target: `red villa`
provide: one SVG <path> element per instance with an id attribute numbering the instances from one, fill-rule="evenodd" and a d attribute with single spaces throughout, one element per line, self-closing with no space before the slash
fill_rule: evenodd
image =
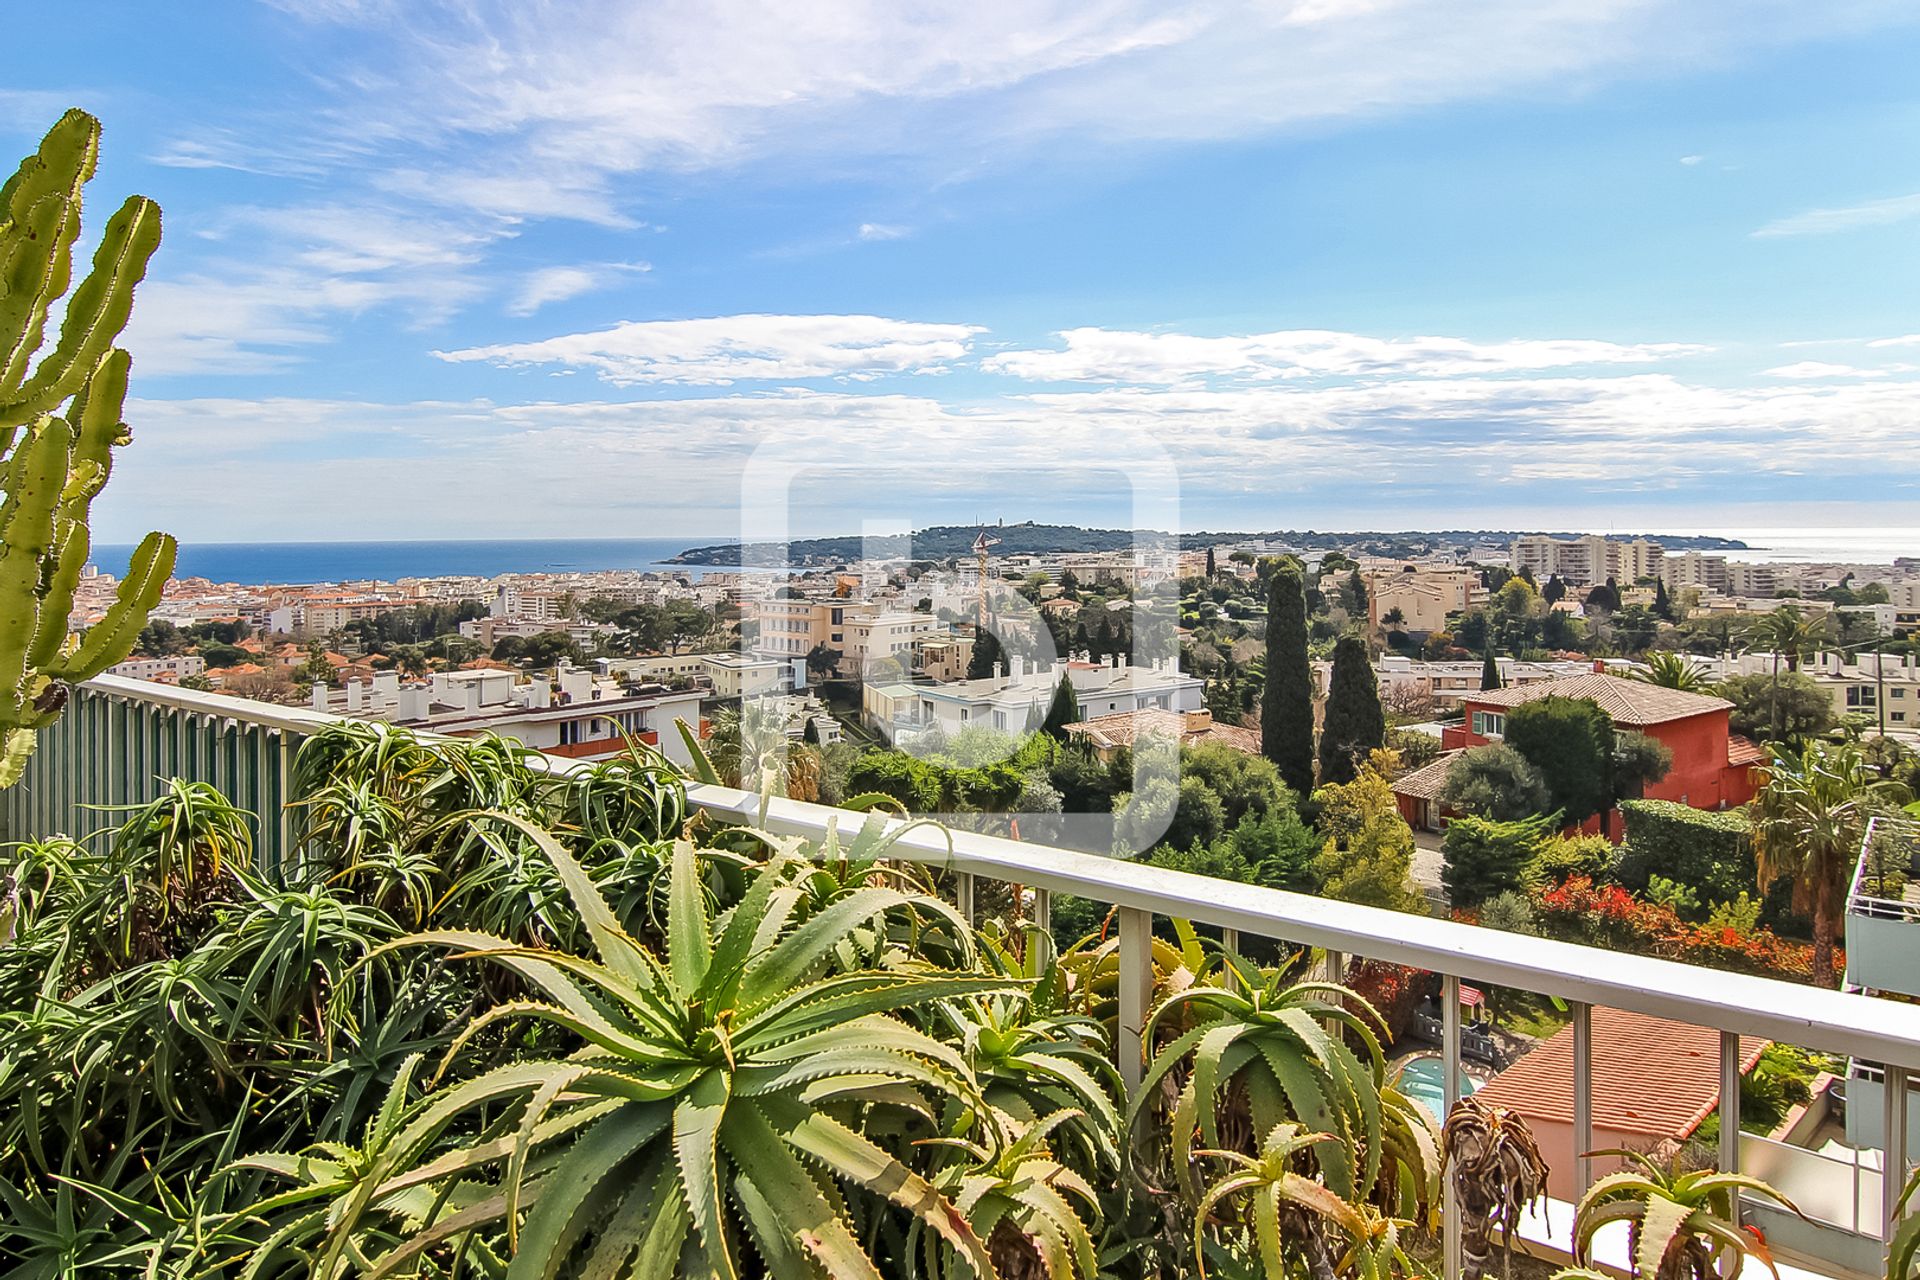
<path id="1" fill-rule="evenodd" d="M 1403 818 L 1416 827 L 1438 829 L 1443 818 L 1437 797 L 1458 750 L 1485 745 L 1503 737 L 1506 713 L 1514 707 L 1550 696 L 1593 700 L 1609 715 L 1616 729 L 1637 731 L 1662 742 L 1673 754 L 1673 765 L 1665 778 L 1647 788 L 1646 798 L 1676 801 L 1699 809 L 1714 810 L 1743 805 L 1755 795 L 1751 769 L 1765 760 L 1765 752 L 1750 740 L 1729 732 L 1730 703 L 1722 698 L 1677 690 L 1598 672 L 1523 686 L 1468 694 L 1463 701 L 1464 721 L 1443 731 L 1442 742 L 1449 753 L 1393 784 Z M 1611 833 L 1618 826 L 1610 817 L 1607 828 Z"/>

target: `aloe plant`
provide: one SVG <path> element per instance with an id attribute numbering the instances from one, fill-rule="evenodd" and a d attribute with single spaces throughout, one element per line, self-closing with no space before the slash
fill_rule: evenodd
<path id="1" fill-rule="evenodd" d="M 1920 1274 L 1920 1214 L 1913 1211 L 1914 1198 L 1920 1191 L 1920 1169 L 1908 1175 L 1894 1209 L 1897 1225 L 1888 1246 L 1885 1274 L 1888 1280 L 1911 1280 Z"/>
<path id="2" fill-rule="evenodd" d="M 108 482 L 114 451 L 132 438 L 122 415 L 132 360 L 114 344 L 130 316 L 134 290 L 160 240 L 160 208 L 146 197 L 130 197 L 107 222 L 88 272 L 73 289 L 72 253 L 80 232 L 83 189 L 95 174 L 102 128 L 95 118 L 75 109 L 66 113 L 0 189 L 0 454 L 0 789 L 17 783 L 32 752 L 36 731 L 55 720 L 65 704 L 67 683 L 92 677 L 127 656 L 172 572 L 176 548 L 172 538 L 155 533 L 141 543 L 108 613 L 81 635 L 68 632 L 76 589 L 91 552 L 88 523 L 92 501 Z M 44 353 L 49 321 L 60 308 L 60 335 Z"/>
<path id="3" fill-rule="evenodd" d="M 1642 1280 L 1719 1280 L 1739 1274 L 1743 1261 L 1752 1257 L 1773 1270 L 1773 1262 L 1762 1238 L 1738 1226 L 1737 1205 L 1742 1191 L 1767 1197 L 1796 1213 L 1800 1211 L 1774 1187 L 1752 1176 L 1711 1170 L 1689 1171 L 1663 1166 L 1639 1152 L 1607 1148 L 1593 1155 L 1622 1157 L 1632 1166 L 1595 1181 L 1576 1206 L 1573 1255 L 1577 1267 L 1592 1268 L 1596 1232 L 1613 1222 L 1628 1222 L 1631 1275 Z"/>
<path id="4" fill-rule="evenodd" d="M 1150 1015 L 1145 1033 L 1151 1041 L 1160 1025 L 1184 1014 L 1196 1024 L 1160 1049 L 1131 1105 L 1130 1120 L 1138 1127 L 1160 1104 L 1163 1081 L 1172 1086 L 1177 1068 L 1185 1073 L 1167 1114 L 1173 1175 L 1188 1199 L 1199 1199 L 1195 1138 L 1212 1148 L 1222 1148 L 1222 1119 L 1228 1103 L 1243 1112 L 1235 1120 L 1246 1142 L 1288 1120 L 1340 1139 L 1314 1149 L 1328 1187 L 1345 1199 L 1356 1199 L 1374 1186 L 1381 1173 L 1385 1131 L 1379 1092 L 1384 1081 L 1384 1057 L 1372 1020 L 1348 1006 L 1368 1007 L 1344 987 L 1318 982 L 1289 983 L 1283 973 L 1265 974 L 1246 966 L 1235 989 L 1206 985 L 1181 991 L 1161 1002 Z M 1345 1029 L 1361 1043 L 1365 1060 L 1349 1048 L 1343 1036 L 1330 1028 Z"/>
<path id="5" fill-rule="evenodd" d="M 895 889 L 865 888 L 808 917 L 788 859 L 770 862 L 731 911 L 710 917 L 691 845 L 675 848 L 665 957 L 657 958 L 624 931 L 579 864 L 553 838 L 529 826 L 525 831 L 552 860 L 593 940 L 592 960 L 538 952 L 472 931 L 429 931 L 391 945 L 442 948 L 503 965 L 543 998 L 505 1003 L 474 1020 L 458 1044 L 505 1020 L 540 1019 L 569 1031 L 586 1045 L 569 1059 L 512 1063 L 436 1093 L 391 1139 L 352 1189 L 331 1208 L 329 1237 L 313 1265 L 317 1276 L 342 1276 L 356 1265 L 355 1239 L 406 1188 L 497 1170 L 498 1195 L 406 1230 L 404 1242 L 371 1262 L 374 1271 L 397 1266 L 487 1224 L 500 1224 L 519 1275 L 555 1276 L 573 1262 L 607 1273 L 739 1275 L 746 1241 L 776 1275 L 868 1275 L 873 1271 L 843 1197 L 824 1193 L 812 1169 L 828 1169 L 849 1186 L 912 1216 L 985 1275 L 990 1273 L 985 1247 L 952 1199 L 849 1121 L 867 1107 L 928 1116 L 949 1102 L 978 1106 L 978 1088 L 958 1052 L 900 1020 L 900 1011 L 946 999 L 1018 991 L 1004 978 L 916 969 L 829 972 L 836 944 L 906 901 Z M 481 1109 L 511 1103 L 519 1109 L 512 1142 L 474 1141 L 432 1154 L 449 1126 Z"/>

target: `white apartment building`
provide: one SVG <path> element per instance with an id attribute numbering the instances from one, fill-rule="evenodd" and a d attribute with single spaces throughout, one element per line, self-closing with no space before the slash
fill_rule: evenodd
<path id="1" fill-rule="evenodd" d="M 131 658 L 107 669 L 109 674 L 135 679 L 152 681 L 161 679 L 176 681 L 183 677 L 203 674 L 207 668 L 204 659 L 196 655 L 153 658 Z"/>
<path id="2" fill-rule="evenodd" d="M 545 753 L 568 758 L 601 758 L 625 751 L 627 736 L 656 748 L 678 764 L 691 764 L 691 756 L 673 722 L 681 721 L 699 730 L 701 691 L 652 688 L 630 691 L 619 683 L 563 664 L 552 679 L 542 676 L 523 680 L 517 672 L 501 670 L 435 672 L 429 680 L 403 683 L 397 671 L 377 672 L 370 681 L 349 680 L 338 692 L 316 682 L 311 698 L 315 709 L 369 719 L 384 720 L 433 733 L 472 736 L 492 731 Z"/>
<path id="3" fill-rule="evenodd" d="M 477 641 L 490 649 L 502 639 L 510 637 L 529 638 L 555 631 L 562 631 L 575 643 L 589 650 L 595 648 L 602 639 L 617 634 L 618 627 L 610 623 L 598 623 L 581 620 L 513 618 L 490 615 L 482 618 L 465 620 L 459 624 L 458 631 L 464 637 Z"/>
<path id="4" fill-rule="evenodd" d="M 936 620 L 929 614 L 896 611 L 846 619 L 840 668 L 845 673 L 860 675 L 877 659 L 892 658 L 898 661 L 903 670 L 913 666 L 915 646 L 940 628 Z"/>
<path id="5" fill-rule="evenodd" d="M 1542 535 L 1525 535 L 1515 540 L 1510 551 L 1510 566 L 1516 574 L 1526 569 L 1541 584 L 1553 575 L 1572 586 L 1595 586 L 1610 578 L 1621 584 L 1630 584 L 1643 577 L 1659 577 L 1665 552 L 1660 544 L 1644 539 L 1624 541 L 1590 534 L 1565 540 Z"/>
<path id="6" fill-rule="evenodd" d="M 1435 713 L 1459 707 L 1466 698 L 1480 691 L 1484 673 L 1482 660 L 1426 661 L 1390 654 L 1379 657 L 1374 667 L 1381 699 L 1388 708 L 1413 706 L 1423 700 L 1430 703 Z M 1596 664 L 1589 661 L 1527 661 L 1499 656 L 1496 661 L 1504 688 L 1520 687 L 1592 673 Z M 1313 664 L 1316 683 L 1316 699 L 1323 698 L 1331 680 L 1331 663 L 1323 660 Z M 1623 668 L 1631 664 L 1621 663 L 1609 664 Z"/>
<path id="7" fill-rule="evenodd" d="M 1019 734 L 1044 716 L 1058 686 L 1062 665 L 1027 670 L 1017 657 L 1012 672 L 990 677 L 939 684 L 888 683 L 863 685 L 863 713 L 870 724 L 891 739 L 910 738 L 935 729 L 948 736 L 972 726 Z M 1203 707 L 1204 682 L 1179 671 L 1170 658 L 1152 667 L 1130 666 L 1120 654 L 1105 663 L 1074 661 L 1063 666 L 1076 691 L 1082 719 L 1141 710 L 1198 711 Z"/>

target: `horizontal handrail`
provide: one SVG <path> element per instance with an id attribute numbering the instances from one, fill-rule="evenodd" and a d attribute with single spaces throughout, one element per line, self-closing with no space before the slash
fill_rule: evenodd
<path id="1" fill-rule="evenodd" d="M 1572 1002 L 1620 1008 L 1696 1025 L 1822 1048 L 1830 1052 L 1920 1071 L 1920 1006 L 1520 934 L 1159 868 L 1143 863 L 898 819 L 882 819 L 897 837 L 892 855 L 971 874 L 1236 931 L 1243 937 L 1265 937 L 1553 996 Z M 86 686 L 104 694 L 306 735 L 350 718 L 104 675 Z M 724 787 L 688 784 L 689 803 L 705 811 L 787 835 L 820 838 L 833 828 L 849 834 L 870 815 Z M 572 761 L 552 760 L 556 773 L 578 766 Z"/>

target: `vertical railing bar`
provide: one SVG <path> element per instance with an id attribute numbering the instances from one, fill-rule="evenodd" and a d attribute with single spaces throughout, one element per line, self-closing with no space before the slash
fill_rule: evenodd
<path id="1" fill-rule="evenodd" d="M 1051 891 L 1043 888 L 1031 889 L 1031 920 L 1041 932 L 1050 934 L 1052 929 Z"/>
<path id="2" fill-rule="evenodd" d="M 276 871 L 283 874 L 294 847 L 293 816 L 292 810 L 295 745 L 291 734 L 282 731 L 279 736 L 277 787 L 274 796 L 277 801 L 277 827 L 279 838 L 278 848 L 273 852 Z"/>
<path id="3" fill-rule="evenodd" d="M 975 924 L 975 880 L 973 874 L 966 872 L 957 872 L 955 878 L 955 889 L 956 905 L 962 919 L 970 925 Z"/>
<path id="4" fill-rule="evenodd" d="M 1237 956 L 1240 952 L 1240 930 L 1223 927 L 1221 934 L 1222 950 L 1229 956 Z M 1226 990 L 1239 991 L 1239 980 L 1237 970 L 1228 965 L 1223 976 L 1223 985 Z"/>
<path id="5" fill-rule="evenodd" d="M 1130 1097 L 1138 1088 L 1144 1074 L 1146 1050 L 1144 1032 L 1152 990 L 1152 914 L 1139 908 L 1119 907 L 1118 912 L 1119 952 L 1118 1031 L 1116 1049 L 1118 1067 Z"/>
<path id="6" fill-rule="evenodd" d="M 1460 982 L 1458 976 L 1449 974 L 1442 977 L 1442 1055 L 1444 1118 L 1449 1117 L 1461 1096 L 1460 1080 L 1462 1072 L 1460 996 Z M 1442 1221 L 1443 1231 L 1443 1280 L 1459 1280 L 1464 1273 L 1464 1238 L 1458 1194 L 1452 1176 L 1443 1179 Z"/>
<path id="7" fill-rule="evenodd" d="M 1897 1202 L 1907 1175 L 1907 1158 L 1909 1075 L 1905 1068 L 1888 1063 L 1883 1065 L 1884 1081 L 1884 1126 L 1881 1197 L 1882 1239 L 1891 1242 L 1898 1223 L 1896 1212 Z"/>
<path id="8" fill-rule="evenodd" d="M 1738 1173 L 1740 1161 L 1740 1124 L 1742 1055 L 1740 1038 L 1737 1033 L 1722 1031 L 1720 1035 L 1720 1118 L 1719 1167 L 1722 1172 Z"/>
<path id="9" fill-rule="evenodd" d="M 1592 1105 L 1592 1060 L 1591 1005 L 1584 1002 L 1576 1002 L 1571 1005 L 1573 1033 L 1573 1117 L 1577 1191 L 1583 1195 L 1592 1182 L 1592 1161 L 1589 1154 L 1594 1148 Z"/>

